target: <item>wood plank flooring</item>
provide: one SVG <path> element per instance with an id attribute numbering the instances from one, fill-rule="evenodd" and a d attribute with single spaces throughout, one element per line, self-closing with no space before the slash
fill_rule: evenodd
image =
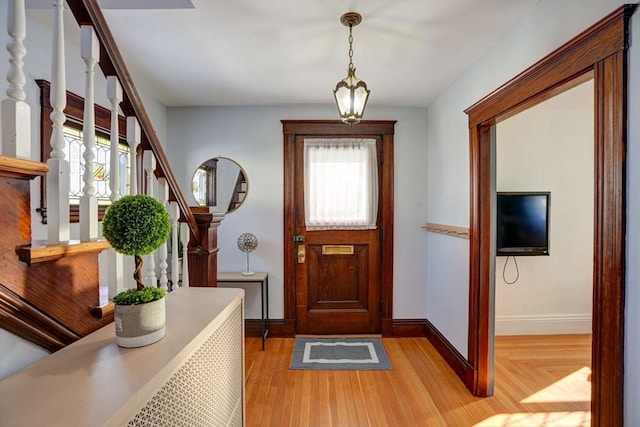
<path id="1" fill-rule="evenodd" d="M 590 363 L 591 335 L 496 337 L 496 384 L 494 397 L 475 399 L 425 338 L 383 338 L 383 344 L 393 367 L 392 371 L 308 371 L 288 369 L 295 339 L 269 338 L 264 352 L 259 338 L 246 338 L 246 413 L 248 426 L 336 427 L 383 426 L 450 426 L 454 427 L 541 426 L 590 426 Z"/>

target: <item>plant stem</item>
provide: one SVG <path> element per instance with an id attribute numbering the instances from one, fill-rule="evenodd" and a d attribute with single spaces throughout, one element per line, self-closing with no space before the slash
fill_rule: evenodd
<path id="1" fill-rule="evenodd" d="M 142 281 L 142 270 L 143 260 L 141 256 L 140 255 L 136 255 L 134 256 L 135 262 L 135 269 L 133 275 L 134 280 L 136 281 L 137 289 L 140 290 L 144 289 L 144 284 Z"/>

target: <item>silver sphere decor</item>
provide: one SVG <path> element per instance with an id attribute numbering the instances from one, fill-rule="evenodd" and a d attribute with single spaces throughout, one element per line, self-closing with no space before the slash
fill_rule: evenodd
<path id="1" fill-rule="evenodd" d="M 237 243 L 238 247 L 241 251 L 246 253 L 246 270 L 242 274 L 246 276 L 256 274 L 250 270 L 249 265 L 249 254 L 257 248 L 258 242 L 257 237 L 251 233 L 244 233 L 238 237 Z"/>

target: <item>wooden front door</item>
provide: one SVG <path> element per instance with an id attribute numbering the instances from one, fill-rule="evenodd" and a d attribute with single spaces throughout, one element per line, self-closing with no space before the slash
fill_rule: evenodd
<path id="1" fill-rule="evenodd" d="M 385 233 L 389 226 L 390 190 L 394 187 L 392 181 L 385 183 L 383 178 L 390 172 L 385 169 L 385 161 L 392 161 L 392 156 L 385 158 L 385 139 L 382 134 L 355 133 L 367 129 L 359 124 L 352 127 L 334 122 L 323 123 L 331 128 L 320 134 L 303 132 L 288 139 L 290 147 L 285 149 L 285 199 L 290 195 L 290 201 L 285 200 L 285 251 L 285 300 L 293 301 L 294 307 L 286 306 L 285 310 L 293 308 L 292 314 L 294 318 L 294 334 L 349 334 L 382 333 L 385 312 L 390 319 L 391 292 L 390 283 L 384 286 L 385 278 L 390 276 L 392 260 L 392 245 L 385 258 L 385 238 L 390 238 L 392 233 Z M 304 139 L 319 138 L 367 138 L 375 140 L 378 166 L 377 184 L 379 188 L 378 215 L 375 229 L 308 230 L 305 216 Z M 291 171 L 291 179 L 287 179 L 287 169 Z"/>
<path id="2" fill-rule="evenodd" d="M 314 334 L 380 333 L 380 228 L 368 230 L 344 230 L 308 231 L 305 223 L 304 210 L 304 195 L 297 191 L 295 192 L 303 197 L 296 197 L 296 262 L 296 303 L 297 333 Z M 300 149 L 304 144 L 298 143 L 295 148 Z"/>

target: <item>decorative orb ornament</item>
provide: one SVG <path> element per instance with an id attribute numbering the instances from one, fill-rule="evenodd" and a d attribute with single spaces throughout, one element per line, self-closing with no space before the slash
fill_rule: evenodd
<path id="1" fill-rule="evenodd" d="M 258 240 L 256 236 L 251 233 L 244 233 L 238 237 L 237 243 L 238 247 L 241 251 L 246 253 L 246 270 L 242 274 L 246 276 L 256 274 L 250 270 L 249 265 L 249 254 L 256 249 L 258 244 Z"/>

